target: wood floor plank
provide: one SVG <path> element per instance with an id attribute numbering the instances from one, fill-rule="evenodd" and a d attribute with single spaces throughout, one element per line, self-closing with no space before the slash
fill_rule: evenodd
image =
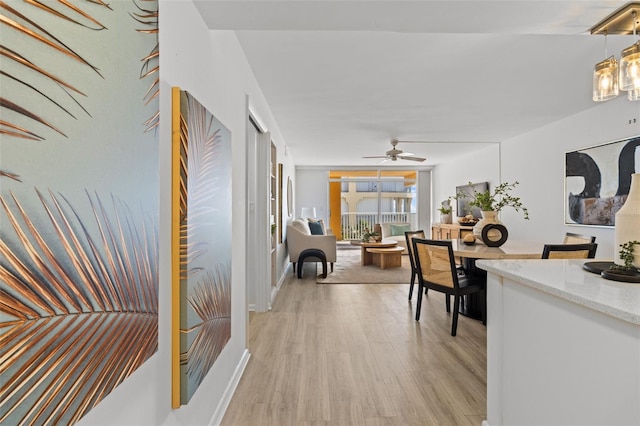
<path id="1" fill-rule="evenodd" d="M 479 321 L 460 317 L 457 337 L 450 336 L 451 314 L 445 311 L 444 296 L 433 291 L 424 297 L 420 322 L 414 321 L 416 295 L 408 302 L 408 285 L 378 284 L 315 284 L 315 270 L 312 265 L 305 268 L 303 278 L 299 280 L 290 274 L 283 284 L 270 312 L 249 314 L 248 344 L 251 357 L 222 421 L 222 426 L 285 425 L 332 426 L 357 425 L 479 425 L 486 416 L 486 329 Z"/>

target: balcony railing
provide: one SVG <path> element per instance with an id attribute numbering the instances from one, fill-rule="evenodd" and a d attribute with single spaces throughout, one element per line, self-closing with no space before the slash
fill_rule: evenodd
<path id="1" fill-rule="evenodd" d="M 406 213 L 386 212 L 380 213 L 380 218 L 378 221 L 378 213 L 374 212 L 356 212 L 352 213 L 349 212 L 341 214 L 341 231 L 343 240 L 360 240 L 366 229 L 373 232 L 375 223 L 390 223 L 403 222 L 414 223 L 415 217 L 415 213 Z"/>

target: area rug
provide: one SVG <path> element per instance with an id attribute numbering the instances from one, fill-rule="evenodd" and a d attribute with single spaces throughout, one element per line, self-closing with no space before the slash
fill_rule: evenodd
<path id="1" fill-rule="evenodd" d="M 411 270 L 409 258 L 406 254 L 402 256 L 402 266 L 381 270 L 379 267 L 372 265 L 361 266 L 361 258 L 360 249 L 355 250 L 337 250 L 337 260 L 334 266 L 334 271 L 328 273 L 327 278 L 323 279 L 321 275 L 317 275 L 316 282 L 319 284 L 406 284 L 410 283 L 411 277 Z M 321 272 L 322 266 L 318 265 L 318 272 Z"/>

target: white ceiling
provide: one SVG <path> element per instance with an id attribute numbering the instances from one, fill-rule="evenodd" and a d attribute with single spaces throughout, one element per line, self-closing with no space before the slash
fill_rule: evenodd
<path id="1" fill-rule="evenodd" d="M 423 141 L 419 143 L 399 143 L 398 148 L 428 158 L 424 164 L 406 161 L 386 162 L 385 166 L 435 165 L 462 151 L 466 152 L 508 139 L 596 106 L 590 97 L 593 66 L 605 57 L 605 37 L 589 35 L 589 29 L 627 1 L 505 1 L 344 0 L 324 1 L 302 0 L 193 0 L 210 30 L 234 30 L 297 165 L 362 166 L 378 165 L 378 160 L 360 157 L 381 154 L 391 148 L 390 139 Z M 634 42 L 632 36 L 607 36 L 608 52 L 619 57 L 620 50 Z"/>

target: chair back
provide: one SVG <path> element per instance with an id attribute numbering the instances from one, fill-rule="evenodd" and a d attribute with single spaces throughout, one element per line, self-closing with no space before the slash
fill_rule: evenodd
<path id="1" fill-rule="evenodd" d="M 542 259 L 579 259 L 594 258 L 597 250 L 597 244 L 593 243 L 584 243 L 582 244 L 545 244 L 543 250 Z"/>
<path id="2" fill-rule="evenodd" d="M 583 235 L 574 233 L 567 232 L 564 237 L 563 244 L 578 244 L 591 243 L 595 243 L 596 237 L 594 236 Z"/>
<path id="3" fill-rule="evenodd" d="M 407 250 L 409 257 L 411 268 L 413 272 L 417 271 L 416 263 L 414 254 L 413 249 L 413 244 L 412 242 L 413 238 L 417 238 L 424 239 L 425 235 L 424 230 L 419 230 L 415 231 L 405 231 L 405 237 L 407 245 Z"/>
<path id="4" fill-rule="evenodd" d="M 414 237 L 412 240 L 415 258 L 419 279 L 444 287 L 455 288 L 459 288 L 451 240 L 438 240 L 420 239 Z"/>

